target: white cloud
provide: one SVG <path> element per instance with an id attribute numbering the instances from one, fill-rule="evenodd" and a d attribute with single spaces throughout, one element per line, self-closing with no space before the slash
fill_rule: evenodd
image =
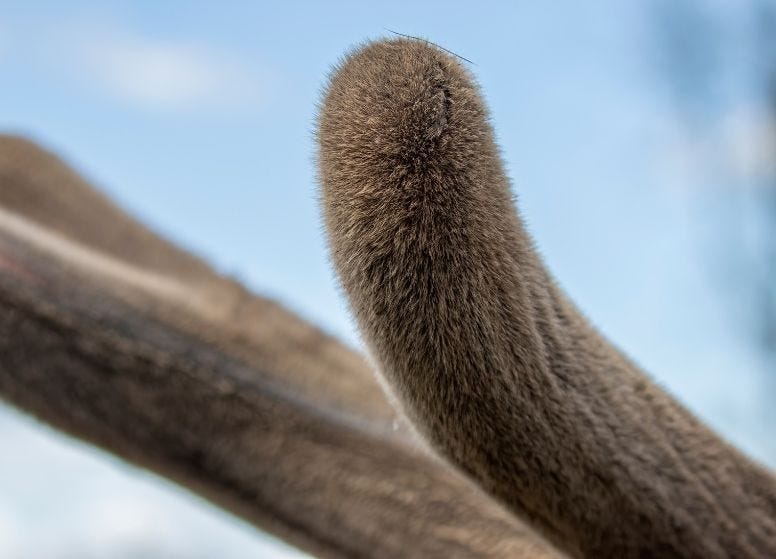
<path id="1" fill-rule="evenodd" d="M 257 109 L 265 104 L 276 80 L 274 75 L 248 54 L 225 49 L 203 41 L 171 36 L 161 37 L 134 32 L 117 23 L 89 20 L 70 20 L 21 25 L 9 35 L 0 26 L 0 59 L 10 50 L 33 71 L 41 71 L 64 80 L 84 90 L 135 108 L 167 111 L 176 110 L 205 110 L 228 111 Z"/>
<path id="2" fill-rule="evenodd" d="M 751 107 L 744 107 L 728 116 L 723 125 L 723 136 L 725 145 L 730 158 L 730 163 L 737 175 L 750 182 L 758 183 L 762 181 L 776 177 L 776 126 L 774 126 L 773 116 L 764 110 Z"/>
<path id="3" fill-rule="evenodd" d="M 139 33 L 112 19 L 57 19 L 49 17 L 31 21 L 21 18 L 12 29 L 0 26 L 0 60 L 7 59 L 10 52 L 15 60 L 23 61 L 30 71 L 40 71 L 90 92 L 105 96 L 136 108 L 168 111 L 198 109 L 228 111 L 260 108 L 265 104 L 276 80 L 274 73 L 245 53 L 221 48 L 205 41 L 171 36 L 162 37 Z"/>
<path id="4" fill-rule="evenodd" d="M 260 102 L 263 84 L 259 71 L 233 56 L 198 45 L 165 40 L 157 40 L 117 33 L 95 33 L 80 39 L 74 52 L 74 68 L 83 82 L 96 86 L 119 99 L 147 108 L 166 109 L 188 109 L 204 107 L 239 105 Z"/>
<path id="5" fill-rule="evenodd" d="M 711 117 L 702 129 L 690 131 L 675 122 L 664 127 L 661 155 L 668 175 L 684 186 L 696 185 L 705 187 L 709 185 L 743 188 L 757 188 L 771 185 L 776 173 L 776 124 L 766 108 L 755 103 L 741 102 L 725 113 Z"/>

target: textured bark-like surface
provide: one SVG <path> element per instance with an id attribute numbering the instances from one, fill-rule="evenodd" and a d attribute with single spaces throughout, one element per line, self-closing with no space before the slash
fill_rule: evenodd
<path id="1" fill-rule="evenodd" d="M 426 42 L 401 39 L 370 44 L 348 56 L 334 75 L 321 108 L 319 139 L 323 205 L 333 259 L 359 325 L 384 378 L 393 387 L 410 419 L 431 444 L 483 487 L 573 555 L 589 557 L 776 557 L 776 483 L 771 474 L 727 444 L 660 388 L 589 325 L 548 274 L 515 209 L 483 100 L 471 75 L 458 60 Z"/>

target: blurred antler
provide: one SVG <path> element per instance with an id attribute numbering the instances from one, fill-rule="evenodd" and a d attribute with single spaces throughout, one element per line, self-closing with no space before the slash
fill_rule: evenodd
<path id="1" fill-rule="evenodd" d="M 87 267 L 101 261 L 103 270 L 127 266 L 144 278 L 141 291 L 158 291 L 161 285 L 174 285 L 159 297 L 170 302 L 153 312 L 167 312 L 165 319 L 176 321 L 177 326 L 186 327 L 187 322 L 176 319 L 180 307 L 194 308 L 207 319 L 196 332 L 225 349 L 239 353 L 240 357 L 316 400 L 390 423 L 397 415 L 385 398 L 373 374 L 361 356 L 345 348 L 336 340 L 271 300 L 252 294 L 237 282 L 218 274 L 203 261 L 160 237 L 131 217 L 56 157 L 21 138 L 0 135 L 0 208 L 18 214 L 64 238 L 73 249 L 69 254 L 82 253 Z M 132 273 L 118 272 L 115 278 L 128 280 Z"/>
<path id="2" fill-rule="evenodd" d="M 358 322 L 373 355 L 415 425 L 433 446 L 487 490 L 573 555 L 589 557 L 776 557 L 776 484 L 771 474 L 728 445 L 646 377 L 642 372 L 591 327 L 551 279 L 517 215 L 483 102 L 473 79 L 456 59 L 425 42 L 400 39 L 371 44 L 347 57 L 332 79 L 320 117 L 320 157 L 325 215 L 334 261 Z"/>
<path id="3" fill-rule="evenodd" d="M 125 214 L 55 158 L 23 140 L 3 136 L 0 147 L 0 396 L 59 428 L 184 485 L 238 515 L 312 553 L 329 557 L 560 557 L 498 505 L 417 445 L 406 429 L 393 431 L 394 413 L 362 359 L 309 324 L 270 301 L 252 295 L 235 282 L 218 275 L 198 259 L 164 241 Z"/>

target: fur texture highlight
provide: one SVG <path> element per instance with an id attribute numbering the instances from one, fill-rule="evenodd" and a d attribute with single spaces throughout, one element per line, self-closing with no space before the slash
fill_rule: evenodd
<path id="1" fill-rule="evenodd" d="M 535 251 L 514 206 L 483 100 L 471 75 L 455 58 L 422 41 L 400 39 L 372 43 L 350 54 L 333 74 L 319 117 L 319 157 L 323 212 L 334 264 L 367 345 L 412 422 L 439 452 L 570 554 L 580 557 L 773 557 L 776 552 L 776 484 L 771 474 L 728 445 L 661 389 L 589 325 L 554 282 Z"/>

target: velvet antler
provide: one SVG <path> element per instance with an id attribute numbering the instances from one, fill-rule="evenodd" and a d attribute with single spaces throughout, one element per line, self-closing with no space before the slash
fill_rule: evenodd
<path id="1" fill-rule="evenodd" d="M 561 557 L 502 508 L 416 444 L 406 429 L 393 430 L 395 415 L 360 356 L 276 304 L 252 294 L 134 221 L 57 159 L 21 139 L 0 137 L 0 397 L 55 426 L 179 483 L 292 544 L 321 557 Z"/>
<path id="2" fill-rule="evenodd" d="M 472 76 L 454 57 L 423 41 L 399 39 L 370 44 L 349 55 L 334 74 L 321 109 L 319 134 L 323 208 L 334 262 L 360 328 L 376 363 L 415 426 L 443 456 L 568 552 L 578 557 L 773 557 L 776 553 L 776 484 L 771 474 L 728 445 L 661 389 L 588 324 L 553 281 L 536 252 L 515 209 L 484 104 Z"/>

